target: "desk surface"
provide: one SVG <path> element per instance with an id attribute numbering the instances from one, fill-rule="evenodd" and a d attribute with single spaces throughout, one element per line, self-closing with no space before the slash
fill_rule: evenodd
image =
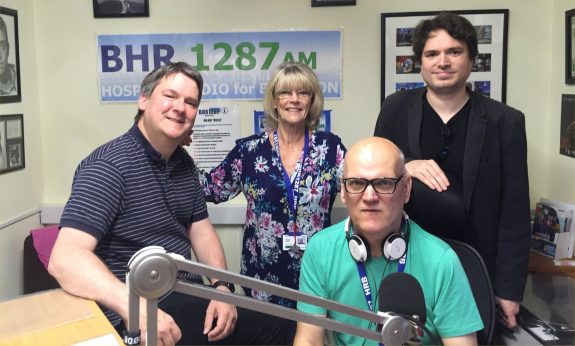
<path id="1" fill-rule="evenodd" d="M 69 345 L 86 341 L 105 336 L 108 344 L 124 345 L 122 340 L 106 318 L 95 302 L 70 295 L 62 290 L 58 289 L 24 296 L 13 300 L 0 302 L 0 329 L 4 328 L 0 334 L 0 346 L 9 345 Z"/>
<path id="2" fill-rule="evenodd" d="M 575 322 L 575 279 L 566 275 L 548 274 L 538 273 L 529 275 L 525 289 L 524 300 L 522 305 L 527 311 L 524 313 L 520 314 L 520 322 L 525 328 L 529 328 L 532 332 L 536 331 L 542 338 L 553 340 L 554 336 L 560 338 L 560 344 L 572 344 L 575 333 L 573 333 Z"/>
<path id="3" fill-rule="evenodd" d="M 529 261 L 529 275 L 526 284 L 524 298 L 522 305 L 525 308 L 539 320 L 557 327 L 562 325 L 575 326 L 575 267 L 561 266 L 555 266 L 552 259 L 545 257 L 535 253 L 531 253 Z M 524 328 L 518 328 L 513 335 L 500 331 L 496 333 L 495 344 L 510 345 L 542 345 Z M 529 320 L 534 323 L 532 316 L 526 316 L 523 324 L 528 325 Z"/>
<path id="4" fill-rule="evenodd" d="M 565 275 L 575 279 L 575 266 L 557 266 L 554 264 L 552 259 L 533 252 L 530 253 L 528 272 L 531 274 L 544 274 L 561 275 Z"/>

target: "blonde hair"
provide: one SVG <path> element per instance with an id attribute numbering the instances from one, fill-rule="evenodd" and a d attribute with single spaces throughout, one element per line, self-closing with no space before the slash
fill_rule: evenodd
<path id="1" fill-rule="evenodd" d="M 291 90 L 297 88 L 311 92 L 311 104 L 309 112 L 306 118 L 305 124 L 308 129 L 316 129 L 319 124 L 320 117 L 323 111 L 324 99 L 320 84 L 316 75 L 310 67 L 300 62 L 286 62 L 281 64 L 274 70 L 273 74 L 266 87 L 263 101 L 264 111 L 266 115 L 265 119 L 266 129 L 271 130 L 277 129 L 279 118 L 274 102 L 278 91 L 283 90 Z"/>

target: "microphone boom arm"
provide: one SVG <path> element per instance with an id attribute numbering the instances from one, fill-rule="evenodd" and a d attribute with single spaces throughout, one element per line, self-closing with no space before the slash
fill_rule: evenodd
<path id="1" fill-rule="evenodd" d="M 417 334 L 414 330 L 413 322 L 393 313 L 380 312 L 376 313 L 304 293 L 297 290 L 245 276 L 189 260 L 177 254 L 167 253 L 162 247 L 150 246 L 142 249 L 133 255 L 128 264 L 128 273 L 126 279 L 129 292 L 129 312 L 128 329 L 124 336 L 124 342 L 128 345 L 139 344 L 139 297 L 146 299 L 147 319 L 147 333 L 146 338 L 149 346 L 157 341 L 157 310 L 158 298 L 172 290 L 210 300 L 216 300 L 258 312 L 315 325 L 322 328 L 378 341 L 387 345 L 418 344 Z M 361 328 L 330 319 L 324 316 L 311 314 L 241 295 L 217 290 L 209 286 L 182 281 L 177 278 L 177 271 L 185 271 L 262 291 L 336 311 L 370 321 L 382 326 L 381 332 Z"/>

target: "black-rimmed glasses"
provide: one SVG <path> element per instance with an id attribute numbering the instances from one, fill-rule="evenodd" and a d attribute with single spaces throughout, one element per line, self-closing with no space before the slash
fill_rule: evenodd
<path id="1" fill-rule="evenodd" d="M 344 178 L 343 181 L 344 187 L 347 192 L 351 194 L 357 194 L 362 193 L 366 190 L 369 185 L 371 185 L 376 193 L 381 194 L 392 194 L 395 192 L 397 184 L 404 176 L 404 174 L 398 178 L 377 178 L 369 180 L 362 178 Z"/>

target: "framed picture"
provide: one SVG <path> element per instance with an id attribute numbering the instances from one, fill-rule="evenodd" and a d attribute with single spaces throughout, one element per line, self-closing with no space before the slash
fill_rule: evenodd
<path id="1" fill-rule="evenodd" d="M 148 0 L 93 0 L 93 8 L 94 18 L 106 18 L 129 17 L 149 17 L 149 7 Z"/>
<path id="2" fill-rule="evenodd" d="M 575 84 L 575 9 L 571 9 L 573 10 L 566 11 L 566 45 L 565 43 L 566 51 L 566 75 L 565 84 Z"/>
<path id="3" fill-rule="evenodd" d="M 467 84 L 472 90 L 499 101 L 505 102 L 506 92 L 506 71 L 507 59 L 508 9 L 500 10 L 475 10 L 449 11 L 466 17 L 473 25 L 477 31 L 479 53 L 472 65 L 472 71 Z M 411 42 L 412 31 L 421 20 L 430 18 L 438 15 L 439 11 L 433 12 L 382 13 L 381 42 L 381 104 L 385 97 L 399 90 L 423 87 L 425 84 L 420 74 L 421 68 L 420 62 L 416 61 L 413 54 Z"/>
<path id="4" fill-rule="evenodd" d="M 23 123 L 23 114 L 15 114 L 13 115 L 0 115 L 0 174 L 25 168 L 24 132 Z"/>
<path id="5" fill-rule="evenodd" d="M 575 95 L 571 94 L 562 94 L 561 100 L 560 143 L 559 149 L 560 154 L 574 158 L 575 158 Z"/>
<path id="6" fill-rule="evenodd" d="M 314 7 L 339 6 L 351 6 L 356 5 L 356 0 L 312 0 L 311 2 L 311 6 Z"/>
<path id="7" fill-rule="evenodd" d="M 20 71 L 19 54 L 18 25 L 18 14 L 16 10 L 0 7 L 0 104 L 6 103 L 21 102 L 21 96 Z"/>

